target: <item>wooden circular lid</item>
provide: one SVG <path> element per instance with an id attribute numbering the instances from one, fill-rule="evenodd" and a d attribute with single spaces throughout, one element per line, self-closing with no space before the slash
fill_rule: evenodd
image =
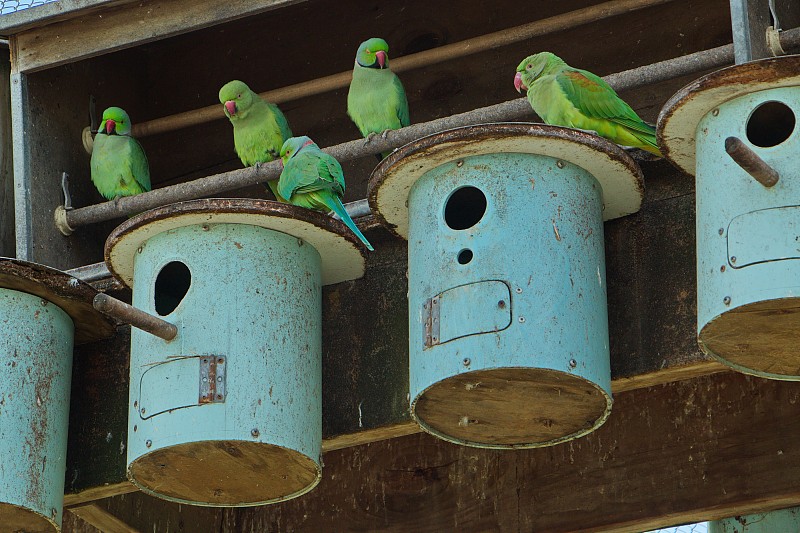
<path id="1" fill-rule="evenodd" d="M 695 174 L 696 129 L 701 120 L 710 112 L 724 103 L 735 98 L 767 89 L 800 85 L 800 54 L 766 59 L 741 64 L 719 70 L 702 77 L 685 86 L 672 96 L 663 107 L 658 119 L 657 128 L 657 142 L 664 156 L 684 172 L 691 175 Z"/>
<path id="2" fill-rule="evenodd" d="M 145 492 L 173 501 L 195 505 L 235 507 L 261 505 L 283 501 L 299 496 L 313 489 L 321 480 L 321 468 L 315 461 L 301 453 L 287 448 L 263 443 L 232 440 L 191 442 L 163 448 L 139 457 L 128 466 L 128 478 Z"/>
<path id="3" fill-rule="evenodd" d="M 112 231 L 105 244 L 105 259 L 111 273 L 128 287 L 133 287 L 134 257 L 138 250 L 147 240 L 160 233 L 182 227 L 204 224 L 245 224 L 275 230 L 303 240 L 313 246 L 321 256 L 321 276 L 323 286 L 362 277 L 365 270 L 365 258 L 361 243 L 343 222 L 321 213 L 309 209 L 267 200 L 235 198 L 231 199 L 202 199 L 168 205 L 145 212 L 126 221 Z"/>
<path id="4" fill-rule="evenodd" d="M 737 307 L 716 317 L 705 325 L 699 333 L 698 337 L 703 350 L 725 364 L 741 372 L 773 379 L 800 381 L 800 344 L 796 335 L 800 328 L 800 297 L 761 301 Z"/>
<path id="5" fill-rule="evenodd" d="M 115 328 L 111 320 L 93 308 L 92 301 L 98 291 L 88 284 L 59 270 L 39 264 L 11 258 L 0 258 L 0 288 L 8 289 L 30 294 L 51 302 L 68 314 L 73 321 L 75 329 L 74 341 L 75 345 L 112 337 L 115 333 Z"/>
<path id="6" fill-rule="evenodd" d="M 51 517 L 46 517 L 30 509 L 9 503 L 0 503 L 0 525 L 3 531 L 33 533 L 55 533 L 61 530 L 55 522 L 55 515 Z"/>
<path id="7" fill-rule="evenodd" d="M 592 133 L 563 127 L 531 123 L 491 123 L 457 128 L 421 138 L 400 148 L 381 161 L 372 173 L 369 184 L 368 199 L 371 210 L 386 227 L 403 238 L 408 238 L 408 213 L 407 200 L 411 188 L 426 172 L 445 163 L 472 156 L 496 153 L 524 153 L 548 156 L 570 162 L 588 171 L 598 180 L 603 190 L 604 220 L 618 218 L 638 211 L 641 205 L 644 189 L 643 174 L 635 161 L 619 146 Z"/>
<path id="8" fill-rule="evenodd" d="M 439 381 L 422 392 L 412 404 L 412 414 L 424 430 L 446 440 L 460 444 L 485 448 L 529 448 L 547 446 L 574 439 L 593 431 L 605 422 L 611 411 L 612 399 L 601 387 L 581 377 L 553 370 L 534 368 L 497 368 L 464 373 Z"/>

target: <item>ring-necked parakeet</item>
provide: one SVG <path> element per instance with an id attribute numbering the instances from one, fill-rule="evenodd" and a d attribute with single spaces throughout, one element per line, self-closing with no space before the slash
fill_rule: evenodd
<path id="1" fill-rule="evenodd" d="M 289 138 L 283 145 L 280 152 L 284 167 L 279 179 L 277 187 L 280 194 L 292 204 L 326 213 L 332 211 L 336 213 L 348 227 L 365 245 L 371 252 L 373 248 L 349 216 L 341 201 L 345 188 L 343 172 L 340 164 L 335 158 L 324 152 L 307 136 Z"/>
<path id="2" fill-rule="evenodd" d="M 662 157 L 656 142 L 655 128 L 642 120 L 616 93 L 604 80 L 588 71 L 572 68 L 557 56 L 549 52 L 542 52 L 528 57 L 519 64 L 514 82 L 517 92 L 527 89 L 527 98 L 535 112 L 545 123 L 592 131 L 620 145 L 640 148 Z"/>
<path id="3" fill-rule="evenodd" d="M 285 117 L 277 106 L 264 100 L 241 81 L 233 80 L 222 87 L 219 92 L 219 99 L 224 107 L 224 112 L 233 126 L 235 150 L 244 166 L 250 166 L 268 162 L 278 158 L 282 146 L 285 140 L 293 136 Z M 286 203 L 286 199 L 278 194 L 275 180 L 266 183 L 278 201 Z"/>
<path id="4" fill-rule="evenodd" d="M 145 153 L 138 141 L 130 136 L 131 126 L 128 114 L 120 107 L 109 107 L 103 113 L 100 127 L 94 140 L 90 164 L 91 170 L 91 179 L 100 194 L 110 201 L 124 196 L 130 196 L 151 190 L 149 166 Z"/>
<path id="5" fill-rule="evenodd" d="M 347 112 L 363 136 L 369 141 L 373 135 L 410 125 L 408 103 L 403 86 L 398 77 L 389 69 L 388 44 L 381 38 L 371 38 L 360 44 L 356 57 L 351 84 L 349 90 L 347 104 Z M 387 156 L 388 152 L 381 155 Z"/>

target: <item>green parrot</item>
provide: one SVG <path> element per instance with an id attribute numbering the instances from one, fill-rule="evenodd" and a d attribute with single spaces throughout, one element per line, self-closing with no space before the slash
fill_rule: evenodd
<path id="1" fill-rule="evenodd" d="M 235 150 L 244 166 L 258 165 L 277 159 L 284 141 L 292 136 L 287 120 L 278 107 L 264 100 L 241 81 L 233 80 L 223 86 L 219 92 L 219 99 L 224 107 L 224 112 L 233 126 Z M 276 179 L 265 183 L 279 201 L 287 204 L 287 200 L 277 193 Z"/>
<path id="2" fill-rule="evenodd" d="M 91 179 L 100 194 L 108 200 L 115 200 L 121 197 L 134 195 L 151 190 L 150 172 L 147 158 L 143 149 L 137 140 L 130 136 L 131 126 L 128 114 L 120 107 L 109 107 L 103 113 L 100 127 L 95 137 L 90 161 Z"/>
<path id="3" fill-rule="evenodd" d="M 410 125 L 408 103 L 403 86 L 398 77 L 389 69 L 388 54 L 388 44 L 381 38 L 372 38 L 361 43 L 356 56 L 352 79 L 348 94 L 347 107 L 348 114 L 368 143 L 375 134 L 384 134 L 389 131 Z M 381 155 L 385 157 L 390 152 L 386 152 Z"/>
<path id="4" fill-rule="evenodd" d="M 277 184 L 278 192 L 292 204 L 326 213 L 333 210 L 364 244 L 368 250 L 373 251 L 373 247 L 360 231 L 346 211 L 341 201 L 345 188 L 343 172 L 340 164 L 335 158 L 324 152 L 307 136 L 289 138 L 281 147 L 280 156 L 284 166 Z"/>
<path id="5" fill-rule="evenodd" d="M 662 156 L 656 142 L 655 128 L 642 120 L 616 93 L 604 80 L 588 71 L 572 68 L 551 52 L 542 52 L 528 57 L 519 64 L 514 82 L 517 92 L 527 89 L 527 98 L 534 111 L 545 123 L 592 131 L 620 145 L 641 148 L 658 156 Z"/>

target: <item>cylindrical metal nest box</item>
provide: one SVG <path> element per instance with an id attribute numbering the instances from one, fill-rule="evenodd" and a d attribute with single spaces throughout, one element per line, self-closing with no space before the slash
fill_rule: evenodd
<path id="1" fill-rule="evenodd" d="M 246 506 L 277 502 L 304 494 L 318 484 L 321 474 L 321 286 L 362 277 L 366 266 L 358 241 L 342 222 L 314 211 L 263 200 L 239 199 L 214 199 L 185 202 L 155 209 L 128 220 L 113 231 L 106 242 L 106 260 L 112 273 L 133 290 L 133 306 L 176 325 L 178 334 L 171 342 L 138 330 L 132 330 L 128 446 L 128 477 L 144 491 L 168 500 L 208 506 Z"/>
<path id="2" fill-rule="evenodd" d="M 424 430 L 444 439 L 471 446 L 499 448 L 546 446 L 581 436 L 600 426 L 611 412 L 611 395 L 603 227 L 603 221 L 638 211 L 644 190 L 640 169 L 621 148 L 599 137 L 580 131 L 546 125 L 514 123 L 482 125 L 460 128 L 425 137 L 394 152 L 380 163 L 371 177 L 369 199 L 371 209 L 388 228 L 408 241 L 410 395 L 412 414 Z"/>
<path id="3" fill-rule="evenodd" d="M 3 369 L 3 387 L 0 393 L 0 454 L 4 459 L 0 465 L 0 528 L 4 531 L 23 531 L 33 533 L 60 531 L 66 466 L 68 421 L 73 350 L 73 345 L 109 337 L 114 334 L 114 326 L 91 306 L 96 292 L 92 287 L 65 273 L 45 266 L 14 259 L 0 258 L 0 363 Z"/>
<path id="4" fill-rule="evenodd" d="M 788 56 L 741 64 L 706 75 L 678 91 L 663 108 L 658 125 L 659 143 L 666 157 L 683 171 L 696 176 L 696 210 L 698 311 L 698 338 L 702 349 L 738 371 L 769 378 L 800 380 L 800 343 L 796 340 L 800 325 L 800 133 L 796 125 L 800 107 L 800 56 Z"/>
<path id="5" fill-rule="evenodd" d="M 794 507 L 765 513 L 737 516 L 715 521 L 709 522 L 709 533 L 787 533 L 800 532 L 800 507 Z"/>

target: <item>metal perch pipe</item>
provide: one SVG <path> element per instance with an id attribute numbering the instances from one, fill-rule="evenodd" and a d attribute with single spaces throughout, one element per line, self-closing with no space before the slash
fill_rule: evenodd
<path id="1" fill-rule="evenodd" d="M 130 305 L 122 301 L 102 293 L 98 293 L 93 300 L 93 307 L 97 310 L 105 314 L 160 338 L 166 341 L 170 341 L 176 337 L 178 331 L 175 325 L 153 316 Z"/>
<path id="2" fill-rule="evenodd" d="M 395 73 L 431 65 L 482 52 L 536 37 L 570 29 L 578 26 L 653 6 L 667 3 L 674 0 L 611 0 L 603 3 L 481 36 L 394 59 L 390 65 Z M 210 106 L 133 125 L 132 136 L 139 137 L 161 133 L 225 118 L 220 104 Z M 352 71 L 346 71 L 316 79 L 312 83 L 308 81 L 261 93 L 262 97 L 271 102 L 278 104 L 346 87 L 350 84 Z"/>
<path id="3" fill-rule="evenodd" d="M 779 173 L 761 158 L 737 137 L 728 137 L 725 141 L 725 149 L 728 154 L 737 164 L 757 181 L 765 187 L 770 188 L 779 182 Z"/>
<path id="4" fill-rule="evenodd" d="M 278 178 L 281 168 L 279 160 L 256 167 L 250 167 L 201 178 L 192 181 L 161 188 L 142 194 L 69 211 L 59 210 L 57 218 L 61 221 L 58 225 L 64 234 L 69 234 L 70 229 L 126 216 L 171 203 L 216 195 L 231 190 Z M 452 128 L 490 122 L 514 121 L 530 117 L 532 112 L 526 97 L 513 100 L 388 132 L 385 139 L 377 135 L 368 144 L 361 138 L 324 149 L 340 161 L 346 161 L 395 149 L 421 137 Z M 722 66 L 732 64 L 734 58 L 733 45 L 727 45 L 605 76 L 605 80 L 619 92 Z M 787 49 L 800 46 L 800 27 L 781 33 L 781 41 Z"/>

